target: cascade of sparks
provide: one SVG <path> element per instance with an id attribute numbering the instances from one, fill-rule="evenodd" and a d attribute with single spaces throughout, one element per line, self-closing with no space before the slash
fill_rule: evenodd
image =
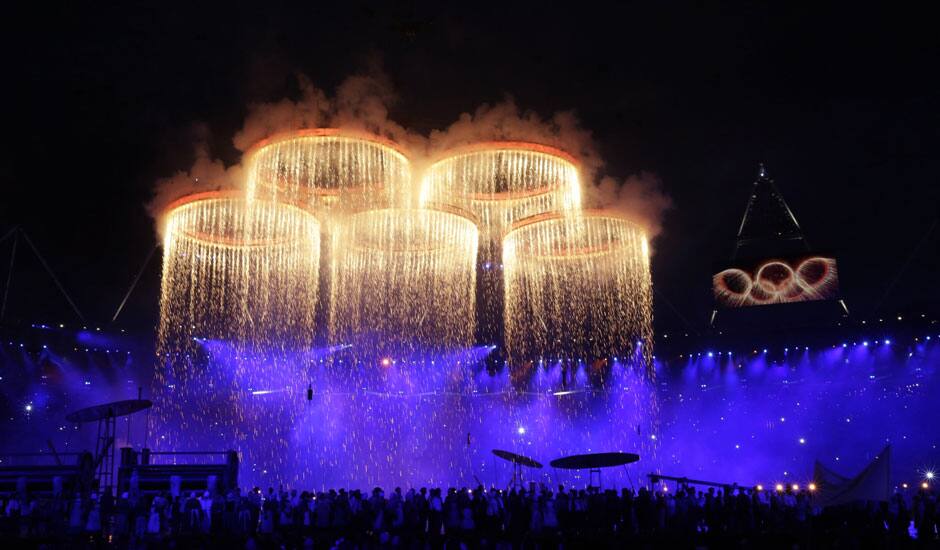
<path id="1" fill-rule="evenodd" d="M 505 338 L 511 365 L 523 365 L 528 361 L 580 357 L 599 359 L 616 356 L 639 356 L 647 370 L 651 367 L 652 325 L 652 291 L 647 242 L 643 231 L 632 223 L 611 213 L 589 211 L 582 214 L 571 215 L 547 214 L 521 222 L 506 236 L 503 246 L 505 293 Z"/>
<path id="2" fill-rule="evenodd" d="M 478 231 L 471 219 L 450 211 L 423 209 L 385 209 L 367 211 L 349 216 L 334 234 L 331 284 L 330 342 L 370 348 L 366 355 L 402 357 L 419 350 L 452 349 L 471 345 L 475 320 L 474 296 Z"/>
<path id="3" fill-rule="evenodd" d="M 408 159 L 391 143 L 378 136 L 352 134 L 334 129 L 320 128 L 277 135 L 255 145 L 248 153 L 248 198 L 265 197 L 311 208 L 320 215 L 333 214 L 338 210 L 349 211 L 406 204 L 410 201 L 411 171 Z"/>
<path id="4" fill-rule="evenodd" d="M 602 407 L 599 418 L 618 420 L 587 424 L 589 429 L 610 430 L 607 444 L 628 442 L 646 457 L 655 458 L 660 443 L 648 437 L 634 437 L 624 426 L 636 426 L 636 434 L 658 432 L 659 406 L 655 391 L 655 372 L 652 353 L 652 290 L 648 243 L 644 233 L 638 226 L 612 212 L 584 211 L 570 214 L 555 213 L 532 217 L 519 223 L 508 233 L 503 242 L 505 341 L 513 385 L 520 386 L 550 368 L 560 369 L 561 389 L 588 381 L 589 386 L 614 388 L 609 397 L 596 405 Z"/>
<path id="5" fill-rule="evenodd" d="M 580 207 L 581 193 L 577 163 L 567 153 L 548 146 L 523 142 L 486 142 L 454 150 L 428 168 L 422 181 L 420 200 L 422 204 L 446 204 L 467 210 L 478 218 L 481 237 L 479 258 L 484 269 L 478 281 L 478 338 L 484 342 L 500 341 L 502 332 L 503 284 L 500 272 L 502 238 L 506 231 L 517 221 L 547 212 L 568 211 Z"/>
<path id="6" fill-rule="evenodd" d="M 276 361 L 260 365 L 246 360 L 223 368 L 200 352 L 201 341 L 220 340 L 236 342 L 242 356 L 263 348 L 271 356 L 283 355 L 289 349 L 309 346 L 314 337 L 318 284 L 320 225 L 311 214 L 290 205 L 265 201 L 251 201 L 218 192 L 191 196 L 170 206 L 167 210 L 159 326 L 157 347 L 158 361 L 154 384 L 157 421 L 164 431 L 157 445 L 184 449 L 197 444 L 189 438 L 208 433 L 219 434 L 218 445 L 234 446 L 234 440 L 252 439 L 258 433 L 246 433 L 243 429 L 265 430 L 238 397 L 272 378 L 283 378 L 290 366 Z"/>

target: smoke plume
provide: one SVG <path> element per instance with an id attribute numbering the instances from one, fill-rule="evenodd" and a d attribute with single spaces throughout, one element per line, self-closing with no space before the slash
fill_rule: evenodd
<path id="1" fill-rule="evenodd" d="M 603 164 L 590 131 L 583 128 L 574 113 L 570 111 L 557 112 L 546 120 L 533 111 L 521 111 L 512 98 L 508 98 L 495 105 L 483 104 L 472 113 L 464 113 L 445 130 L 430 132 L 428 154 L 433 157 L 451 148 L 483 141 L 526 141 L 556 147 L 578 158 L 585 177 L 591 180 Z"/>
<path id="2" fill-rule="evenodd" d="M 664 214 L 673 207 L 673 200 L 663 191 L 661 179 L 653 173 L 643 171 L 622 181 L 608 176 L 603 177 L 595 184 L 587 184 L 584 199 L 585 207 L 610 209 L 620 213 L 644 228 L 650 241 L 661 233 Z"/>
<path id="3" fill-rule="evenodd" d="M 297 75 L 301 97 L 296 101 L 286 99 L 276 102 L 251 105 L 242 128 L 232 140 L 239 151 L 246 151 L 255 143 L 277 133 L 301 129 L 328 127 L 367 132 L 387 138 L 399 144 L 411 154 L 417 156 L 423 154 L 426 140 L 419 134 L 412 132 L 390 119 L 388 109 L 398 98 L 390 80 L 378 64 L 371 64 L 365 72 L 347 77 L 337 88 L 332 96 L 314 85 L 310 79 L 303 75 Z"/>
<path id="4" fill-rule="evenodd" d="M 191 194 L 212 191 L 234 190 L 243 188 L 243 174 L 241 165 L 226 166 L 221 160 L 212 158 L 208 144 L 208 130 L 204 125 L 198 124 L 193 127 L 194 135 L 194 162 L 189 169 L 179 171 L 168 177 L 158 179 L 155 183 L 152 199 L 146 204 L 147 211 L 155 219 L 158 236 L 163 236 L 164 216 L 166 207 L 175 200 Z"/>
<path id="5" fill-rule="evenodd" d="M 397 92 L 377 61 L 372 60 L 363 71 L 346 78 L 331 94 L 316 85 L 306 76 L 297 74 L 299 93 L 296 98 L 249 105 L 244 123 L 233 139 L 234 146 L 243 153 L 259 141 L 278 133 L 300 129 L 330 127 L 376 134 L 398 143 L 411 158 L 417 176 L 422 167 L 449 149 L 483 141 L 528 141 L 558 148 L 577 158 L 580 165 L 585 207 L 613 209 L 629 217 L 645 228 L 651 239 L 661 232 L 663 214 L 672 207 L 672 202 L 662 189 L 661 180 L 653 173 L 641 172 L 621 181 L 602 174 L 603 162 L 596 141 L 572 111 L 560 111 L 546 118 L 533 111 L 521 109 L 511 97 L 494 104 L 483 104 L 471 113 L 463 113 L 446 129 L 432 131 L 426 136 L 408 129 L 391 119 L 388 110 L 397 101 Z M 161 211 L 173 200 L 190 193 L 218 189 L 243 188 L 242 165 L 228 166 L 210 156 L 204 129 L 200 127 L 195 146 L 195 163 L 188 169 L 157 181 L 153 200 L 148 205 L 148 210 L 157 220 L 157 228 L 162 226 Z"/>
<path id="6" fill-rule="evenodd" d="M 463 113 L 448 129 L 431 132 L 428 142 L 428 153 L 432 158 L 451 148 L 483 141 L 500 140 L 527 141 L 555 147 L 573 155 L 580 162 L 582 183 L 585 188 L 585 207 L 610 209 L 623 214 L 643 227 L 651 240 L 662 231 L 662 217 L 672 206 L 672 201 L 662 189 L 662 181 L 654 174 L 642 171 L 622 181 L 601 174 L 604 163 L 591 132 L 583 127 L 573 111 L 560 111 L 545 119 L 533 111 L 521 111 L 511 97 L 495 105 L 484 104 L 471 113 Z"/>

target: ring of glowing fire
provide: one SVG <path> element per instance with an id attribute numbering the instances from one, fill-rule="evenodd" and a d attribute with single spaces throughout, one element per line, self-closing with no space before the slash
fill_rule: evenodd
<path id="1" fill-rule="evenodd" d="M 238 248 L 252 248 L 275 247 L 294 242 L 298 236 L 291 231 L 290 227 L 304 227 L 307 232 L 319 233 L 320 222 L 307 210 L 287 203 L 264 200 L 246 200 L 239 191 L 211 191 L 184 196 L 174 201 L 165 209 L 166 224 L 165 239 L 181 238 L 208 245 Z M 263 230 L 254 227 L 252 221 L 256 218 L 265 218 L 277 221 Z"/>
<path id="2" fill-rule="evenodd" d="M 261 149 L 273 144 L 298 138 L 305 138 L 336 137 L 353 139 L 370 142 L 383 146 L 396 152 L 403 160 L 407 160 L 407 156 L 401 146 L 395 142 L 380 135 L 365 131 L 359 131 L 350 129 L 330 128 L 309 128 L 275 133 L 254 143 L 245 153 L 245 157 L 249 158 Z"/>
<path id="3" fill-rule="evenodd" d="M 522 251 L 529 257 L 536 257 L 544 259 L 572 259 L 603 255 L 615 250 L 636 246 L 636 242 L 612 239 L 612 232 L 606 232 L 607 238 L 599 242 L 576 242 L 592 233 L 588 231 L 579 231 L 573 236 L 569 230 L 559 234 L 549 244 L 547 248 L 534 248 L 530 243 L 543 241 L 535 239 L 526 239 L 520 236 L 527 228 L 538 227 L 542 224 L 554 224 L 564 229 L 573 224 L 600 224 L 601 226 L 613 224 L 630 229 L 630 233 L 638 239 L 644 256 L 648 256 L 649 251 L 648 242 L 644 230 L 630 219 L 615 211 L 600 209 L 585 209 L 574 215 L 567 215 L 563 213 L 553 212 L 535 215 L 516 222 L 504 238 L 504 249 L 513 254 Z M 523 250 L 517 242 L 528 242 L 530 245 Z"/>
<path id="4" fill-rule="evenodd" d="M 713 276 L 713 286 L 717 302 L 734 307 L 765 304 L 797 302 L 826 299 L 833 296 L 838 279 L 836 262 L 834 258 L 816 256 L 801 260 L 795 267 L 783 260 L 770 260 L 761 264 L 754 270 L 753 274 L 738 268 L 726 269 Z"/>
<path id="5" fill-rule="evenodd" d="M 453 234 L 478 234 L 477 226 L 472 217 L 457 208 L 438 205 L 435 209 L 423 208 L 417 209 L 399 208 L 378 209 L 364 211 L 351 215 L 343 223 L 342 237 L 344 246 L 352 249 L 370 251 L 374 253 L 423 253 L 432 254 L 450 250 L 464 245 L 460 242 L 447 240 L 446 237 Z M 445 224 L 452 224 L 451 230 L 445 230 Z"/>
<path id="6" fill-rule="evenodd" d="M 517 141 L 486 141 L 466 145 L 451 149 L 442 154 L 440 159 L 434 162 L 429 170 L 430 173 L 445 163 L 452 163 L 471 156 L 482 153 L 494 153 L 518 151 L 562 161 L 570 164 L 576 174 L 580 168 L 579 162 L 570 154 L 560 149 L 546 145 L 536 143 Z M 552 184 L 533 188 L 486 192 L 468 192 L 463 194 L 466 199 L 470 201 L 485 203 L 497 201 L 510 201 L 545 195 L 563 189 L 568 183 L 563 181 L 559 181 Z"/>
<path id="7" fill-rule="evenodd" d="M 440 154 L 438 161 L 466 154 L 483 151 L 491 152 L 492 151 L 509 150 L 526 151 L 544 154 L 548 156 L 561 158 L 567 161 L 576 167 L 580 169 L 580 163 L 574 156 L 565 151 L 552 146 L 532 142 L 505 140 L 492 140 L 472 143 L 455 147 L 447 150 Z"/>
<path id="8" fill-rule="evenodd" d="M 278 133 L 257 142 L 244 154 L 249 168 L 249 195 L 254 196 L 260 186 L 281 193 L 294 193 L 301 199 L 305 198 L 328 203 L 336 202 L 342 192 L 378 191 L 395 184 L 406 185 L 410 181 L 392 182 L 379 178 L 369 178 L 359 162 L 343 167 L 351 173 L 364 172 L 350 178 L 356 185 L 344 185 L 340 179 L 323 177 L 313 184 L 301 182 L 310 177 L 297 172 L 296 161 L 280 159 L 280 147 L 291 142 L 311 150 L 302 153 L 312 159 L 318 154 L 312 150 L 321 147 L 325 149 L 337 143 L 358 144 L 371 149 L 377 154 L 389 157 L 383 164 L 385 168 L 393 169 L 392 162 L 398 163 L 398 170 L 409 172 L 410 180 L 410 161 L 402 148 L 396 143 L 379 135 L 367 132 L 334 128 L 313 128 Z"/>

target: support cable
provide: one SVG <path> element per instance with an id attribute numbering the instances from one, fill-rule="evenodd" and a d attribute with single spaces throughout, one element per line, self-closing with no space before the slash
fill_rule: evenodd
<path id="1" fill-rule="evenodd" d="M 873 315 L 877 313 L 896 285 L 900 280 L 914 258 L 933 233 L 937 226 L 940 222 L 940 218 L 935 218 L 933 222 L 907 257 L 890 283 L 882 296 L 872 311 Z"/>
<path id="2" fill-rule="evenodd" d="M 22 231 L 22 235 L 44 268 L 50 276 L 83 324 L 86 323 L 85 318 L 76 305 L 47 263 L 39 251 L 26 232 Z"/>
<path id="3" fill-rule="evenodd" d="M 654 286 L 654 295 L 664 302 L 669 308 L 679 319 L 685 326 L 686 330 L 691 332 L 698 336 L 698 332 L 689 322 L 667 298 L 658 290 Z"/>
<path id="4" fill-rule="evenodd" d="M 13 241 L 8 272 L 6 280 L 2 302 L 0 305 L 0 321 L 2 321 L 4 317 L 10 288 L 12 281 L 18 241 L 19 231 L 19 227 L 15 227 L 0 240 L 1 241 L 11 235 L 13 235 Z"/>
<path id="5" fill-rule="evenodd" d="M 133 280 L 131 285 L 127 292 L 124 296 L 112 318 L 110 323 L 114 323 L 122 311 L 126 303 L 136 287 L 142 275 L 149 264 L 153 256 L 159 245 L 156 243 L 150 251 Z"/>
<path id="6" fill-rule="evenodd" d="M 14 226 L 14 227 L 1 237 L 0 238 L 0 242 L 2 242 L 16 233 L 19 228 L 19 226 Z"/>

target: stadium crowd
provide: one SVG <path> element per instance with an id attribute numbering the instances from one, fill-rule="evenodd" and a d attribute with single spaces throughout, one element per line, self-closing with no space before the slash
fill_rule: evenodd
<path id="1" fill-rule="evenodd" d="M 24 542 L 36 547 L 227 548 L 532 548 L 649 546 L 676 548 L 744 546 L 802 548 L 825 547 L 920 547 L 940 544 L 936 493 L 923 489 L 907 498 L 897 493 L 890 502 L 864 503 L 820 509 L 812 493 L 760 491 L 740 488 L 697 490 L 686 486 L 677 491 L 571 490 L 531 486 L 527 489 L 431 489 L 360 492 L 343 490 L 323 492 L 259 490 L 233 491 L 227 494 L 193 493 L 140 496 L 128 495 L 64 499 L 35 499 L 14 495 L 0 500 L 0 540 Z"/>

